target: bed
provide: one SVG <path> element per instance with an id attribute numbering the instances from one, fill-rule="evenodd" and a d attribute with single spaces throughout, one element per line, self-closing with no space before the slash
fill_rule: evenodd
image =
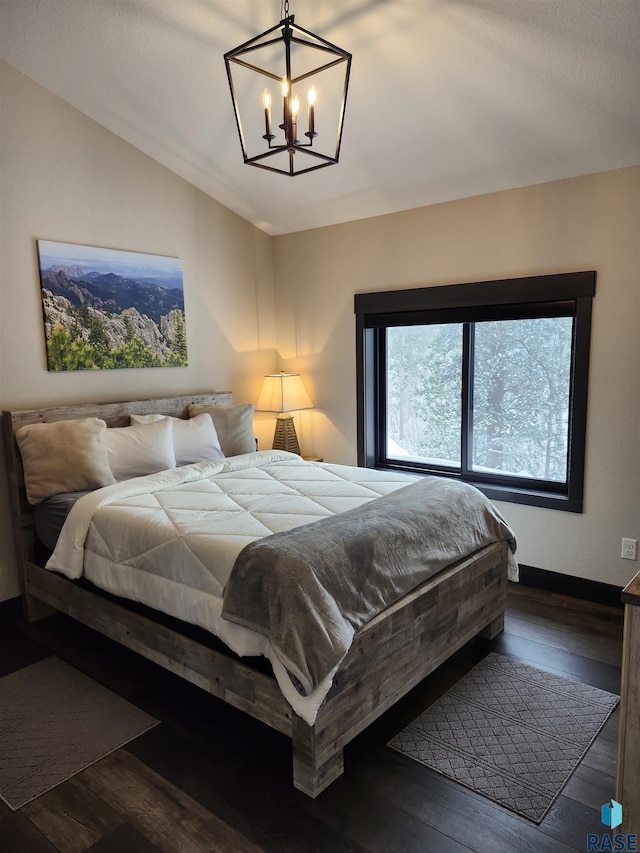
<path id="1" fill-rule="evenodd" d="M 192 622 L 169 617 L 146 606 L 141 607 L 82 578 L 78 580 L 66 576 L 62 565 L 54 571 L 44 568 L 37 555 L 40 544 L 36 536 L 34 507 L 28 502 L 21 454 L 16 441 L 16 432 L 23 426 L 98 417 L 110 428 L 128 427 L 132 417 L 164 415 L 185 420 L 196 406 L 231 406 L 232 394 L 223 392 L 150 400 L 54 407 L 35 410 L 4 412 L 3 419 L 17 555 L 25 616 L 32 621 L 59 610 L 130 648 L 290 737 L 293 745 L 293 785 L 313 798 L 344 772 L 343 749 L 348 742 L 477 633 L 491 638 L 502 630 L 510 559 L 508 537 L 502 538 L 450 563 L 357 628 L 329 681 L 327 690 L 309 717 L 303 710 L 295 712 L 278 679 L 251 656 L 251 647 L 237 655 L 205 632 L 194 632 Z M 336 478 L 342 467 L 256 453 L 256 470 L 286 471 L 287 485 L 296 479 Z M 249 453 L 221 463 L 244 471 L 254 463 Z M 117 484 L 98 491 L 115 494 L 121 488 Z"/>

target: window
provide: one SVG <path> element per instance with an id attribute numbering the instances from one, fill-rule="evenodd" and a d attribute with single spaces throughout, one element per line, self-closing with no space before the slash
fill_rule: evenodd
<path id="1" fill-rule="evenodd" d="M 356 295 L 358 374 L 358 460 L 361 465 L 454 477 L 471 482 L 492 498 L 580 512 L 582 507 L 591 304 L 595 289 L 594 271 L 540 277 Z"/>

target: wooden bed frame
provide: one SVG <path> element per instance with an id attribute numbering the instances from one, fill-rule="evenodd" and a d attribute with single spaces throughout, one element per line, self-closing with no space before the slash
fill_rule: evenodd
<path id="1" fill-rule="evenodd" d="M 35 561 L 34 509 L 27 502 L 20 454 L 14 436 L 16 429 L 28 424 L 86 417 L 102 417 L 110 427 L 128 425 L 130 415 L 156 412 L 187 418 L 189 403 L 232 403 L 232 394 L 225 392 L 149 400 L 102 404 L 87 404 L 3 413 L 16 548 L 25 617 L 31 622 L 59 610 L 135 651 L 289 736 L 293 744 L 293 785 L 313 798 L 343 773 L 343 746 L 475 635 L 494 637 L 502 630 L 507 589 L 507 545 L 503 542 L 489 546 L 445 569 L 360 628 L 312 727 L 296 715 L 283 697 L 274 678 L 183 633 L 131 609 L 81 584 L 39 567 Z"/>

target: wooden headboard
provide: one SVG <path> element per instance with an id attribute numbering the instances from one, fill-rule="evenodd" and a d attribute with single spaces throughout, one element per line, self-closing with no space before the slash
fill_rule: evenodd
<path id="1" fill-rule="evenodd" d="M 232 404 L 233 400 L 231 392 L 212 392 L 182 396 L 101 404 L 92 403 L 50 407 L 40 409 L 3 412 L 3 426 L 13 521 L 13 527 L 21 586 L 24 590 L 24 578 L 28 563 L 34 561 L 35 532 L 34 509 L 27 501 L 21 457 L 15 437 L 16 430 L 28 424 L 93 417 L 101 418 L 111 427 L 129 426 L 131 414 L 143 414 L 158 413 L 187 419 L 189 405 L 196 403 Z"/>

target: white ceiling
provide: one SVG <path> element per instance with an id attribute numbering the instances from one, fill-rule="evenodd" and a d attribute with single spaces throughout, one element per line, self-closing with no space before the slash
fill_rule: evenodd
<path id="1" fill-rule="evenodd" d="M 292 178 L 243 165 L 222 54 L 280 21 L 281 0 L 0 0 L 0 57 L 148 155 L 271 234 L 287 233 L 519 186 L 640 164 L 640 0 L 289 0 L 296 23 L 354 54 L 340 164 Z"/>

